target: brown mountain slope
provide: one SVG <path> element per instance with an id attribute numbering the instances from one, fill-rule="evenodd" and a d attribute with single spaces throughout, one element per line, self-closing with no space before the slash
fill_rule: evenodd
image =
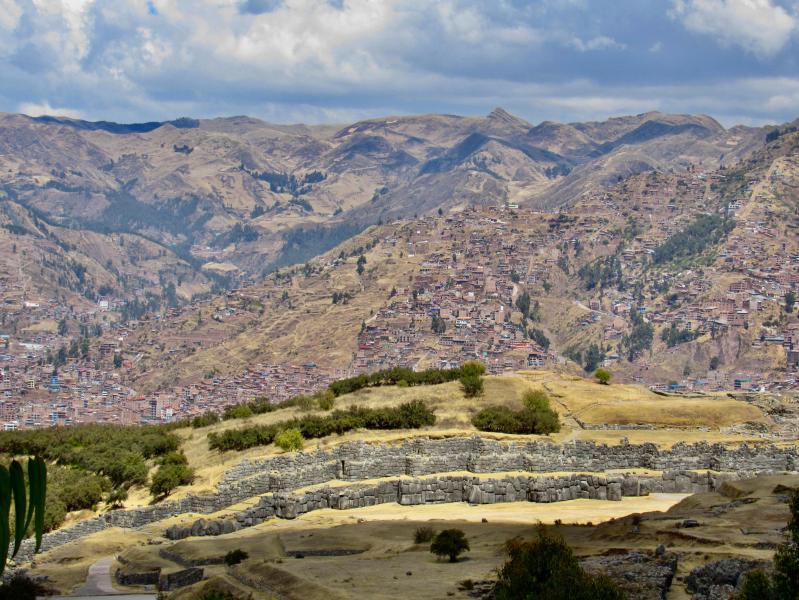
<path id="1" fill-rule="evenodd" d="M 723 156 L 732 162 L 761 143 L 768 129 L 735 128 L 727 131 L 709 117 L 650 113 L 595 123 L 563 125 L 545 122 L 535 127 L 499 108 L 486 117 L 427 115 L 373 119 L 343 126 L 276 125 L 245 117 L 125 125 L 11 115 L 0 115 L 0 187 L 9 198 L 34 209 L 54 223 L 96 231 L 138 233 L 203 263 L 224 264 L 229 277 L 243 279 L 261 274 L 267 267 L 304 260 L 329 248 L 372 223 L 475 202 L 486 204 L 523 203 L 534 208 L 568 204 L 580 195 L 615 182 L 619 176 L 654 168 L 662 170 L 693 164 L 716 165 Z"/>

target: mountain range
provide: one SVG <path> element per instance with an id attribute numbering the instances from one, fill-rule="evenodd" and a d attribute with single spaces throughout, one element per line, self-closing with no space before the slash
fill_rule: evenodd
<path id="1" fill-rule="evenodd" d="M 566 124 L 550 122 L 533 125 L 498 108 L 485 117 L 441 115 L 401 116 L 367 120 L 348 125 L 276 125 L 245 116 L 128 124 L 6 114 L 0 115 L 0 188 L 4 221 L 74 250 L 76 260 L 87 264 L 98 284 L 119 279 L 119 271 L 130 272 L 131 252 L 122 245 L 127 237 L 150 249 L 143 255 L 166 259 L 167 265 L 153 265 L 160 281 L 175 282 L 178 296 L 185 298 L 214 287 L 255 279 L 281 265 L 303 262 L 374 224 L 473 204 L 518 205 L 539 210 L 573 206 L 581 196 L 643 171 L 683 169 L 693 164 L 713 168 L 740 160 L 762 144 L 774 127 L 733 127 L 727 130 L 711 117 L 647 113 L 595 122 Z M 134 277 L 135 285 L 147 285 L 146 278 Z"/>

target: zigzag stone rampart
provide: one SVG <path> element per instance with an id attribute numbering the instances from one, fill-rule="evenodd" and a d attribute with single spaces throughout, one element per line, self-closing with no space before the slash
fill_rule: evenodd
<path id="1" fill-rule="evenodd" d="M 407 476 L 418 478 L 439 473 L 464 472 L 478 474 L 511 472 L 600 474 L 618 470 L 644 469 L 667 472 L 710 471 L 734 474 L 735 479 L 770 472 L 796 472 L 799 459 L 796 446 L 778 447 L 770 444 L 742 445 L 731 449 L 721 444 L 676 444 L 668 449 L 660 449 L 654 444 L 621 444 L 612 446 L 584 441 L 557 444 L 546 441 L 504 442 L 474 436 L 438 439 L 418 438 L 395 445 L 359 442 L 347 442 L 325 449 L 287 454 L 256 460 L 245 460 L 228 470 L 213 493 L 199 495 L 191 494 L 177 500 L 164 502 L 148 507 L 113 511 L 45 535 L 42 548 L 48 550 L 111 526 L 133 528 L 185 513 L 209 514 L 254 497 L 263 496 L 258 503 L 269 503 L 268 497 L 274 498 L 278 505 L 316 506 L 316 499 L 296 503 L 287 492 L 336 480 L 355 482 L 362 480 Z M 32 540 L 26 540 L 17 561 L 30 559 L 32 555 Z M 467 477 L 459 484 L 461 496 L 476 485 Z M 332 490 L 324 499 L 319 495 L 318 505 L 331 502 Z M 459 494 L 447 489 L 428 490 L 436 494 Z M 367 498 L 387 496 L 379 492 L 362 495 Z M 524 492 L 530 500 L 529 483 Z M 653 480 L 669 481 L 661 476 Z M 696 491 L 692 488 L 674 491 Z"/>

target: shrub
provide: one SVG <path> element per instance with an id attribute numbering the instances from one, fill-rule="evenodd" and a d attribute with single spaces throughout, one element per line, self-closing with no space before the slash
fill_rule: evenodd
<path id="1" fill-rule="evenodd" d="M 755 569 L 744 574 L 742 584 L 739 591 L 733 596 L 734 600 L 762 600 L 768 598 L 777 598 L 772 582 L 768 574 L 764 571 L 760 569 Z"/>
<path id="2" fill-rule="evenodd" d="M 507 542 L 506 548 L 509 558 L 499 572 L 499 577 L 495 590 L 496 600 L 559 600 L 566 598 L 573 600 L 622 600 L 626 597 L 607 577 L 590 575 L 583 571 L 571 550 L 561 539 L 549 536 L 540 528 L 538 540 L 525 542 L 517 538 Z"/>
<path id="3" fill-rule="evenodd" d="M 460 381 L 462 389 L 466 397 L 475 397 L 481 395 L 483 392 L 483 380 L 480 375 L 468 374 L 460 377 Z"/>
<path id="4" fill-rule="evenodd" d="M 123 488 L 116 488 L 109 493 L 106 499 L 106 504 L 110 509 L 114 509 L 122 507 L 124 503 L 128 498 L 128 491 Z"/>
<path id="5" fill-rule="evenodd" d="M 183 464 L 163 464 L 154 474 L 150 486 L 150 492 L 154 498 L 161 498 L 167 496 L 175 489 L 181 485 L 188 485 L 194 480 L 194 470 Z"/>
<path id="6" fill-rule="evenodd" d="M 0 585 L 0 600 L 35 600 L 40 597 L 52 594 L 54 591 L 47 589 L 44 585 L 22 573 L 15 573 L 12 577 Z"/>
<path id="7" fill-rule="evenodd" d="M 284 451 L 296 451 L 302 449 L 304 440 L 302 434 L 298 428 L 292 428 L 279 432 L 275 437 L 274 443 Z"/>
<path id="8" fill-rule="evenodd" d="M 550 409 L 550 400 L 546 392 L 539 390 L 532 390 L 525 393 L 522 398 L 522 403 L 526 409 L 537 411 Z"/>
<path id="9" fill-rule="evenodd" d="M 472 422 L 475 427 L 481 431 L 516 434 L 547 434 L 561 430 L 557 413 L 551 409 L 548 396 L 542 391 L 529 391 L 522 398 L 523 407 L 519 412 L 503 406 L 490 406 L 480 411 L 473 417 Z"/>
<path id="10" fill-rule="evenodd" d="M 294 398 L 297 407 L 301 410 L 306 412 L 312 410 L 318 406 L 316 399 L 310 396 L 305 395 L 301 395 Z"/>
<path id="11" fill-rule="evenodd" d="M 207 412 L 192 419 L 191 424 L 192 428 L 200 428 L 212 425 L 219 422 L 220 418 L 218 414 L 211 412 Z"/>
<path id="12" fill-rule="evenodd" d="M 439 557 L 448 557 L 449 562 L 453 563 L 457 561 L 458 556 L 464 552 L 470 550 L 469 543 L 463 531 L 458 529 L 446 529 L 437 534 L 433 540 L 430 549 L 432 553 Z"/>
<path id="13" fill-rule="evenodd" d="M 66 468 L 60 469 L 51 469 L 49 492 L 50 499 L 59 498 L 67 512 L 92 508 L 102 500 L 104 479 L 82 470 Z"/>
<path id="14" fill-rule="evenodd" d="M 609 371 L 603 368 L 598 368 L 594 374 L 599 383 L 604 385 L 608 385 L 612 375 Z"/>
<path id="15" fill-rule="evenodd" d="M 415 529 L 414 536 L 414 544 L 420 544 L 430 542 L 433 538 L 435 534 L 435 530 L 429 526 L 421 526 Z"/>
<path id="16" fill-rule="evenodd" d="M 249 558 L 249 554 L 245 551 L 240 549 L 230 550 L 225 556 L 224 559 L 224 563 L 229 566 L 236 565 Z"/>
<path id="17" fill-rule="evenodd" d="M 119 452 L 111 456 L 105 456 L 105 463 L 100 465 L 94 466 L 96 470 L 109 478 L 115 487 L 126 485 L 142 485 L 146 484 L 148 469 L 142 454 L 135 452 Z M 99 460 L 104 455 L 98 455 Z"/>
<path id="18" fill-rule="evenodd" d="M 164 465 L 171 464 L 184 465 L 188 465 L 188 460 L 183 452 L 174 451 L 166 454 L 159 458 L 159 464 Z"/>
<path id="19" fill-rule="evenodd" d="M 325 411 L 329 411 L 333 409 L 335 402 L 335 396 L 330 390 L 326 390 L 317 394 L 317 402 L 319 409 Z"/>
<path id="20" fill-rule="evenodd" d="M 518 433 L 519 425 L 517 413 L 509 408 L 502 406 L 489 406 L 477 413 L 472 419 L 472 423 L 478 430 L 483 431 L 505 433 Z"/>
<path id="21" fill-rule="evenodd" d="M 226 407 L 223 413 L 223 420 L 250 418 L 254 413 L 253 412 L 249 405 L 243 404 L 237 404 Z"/>
<path id="22" fill-rule="evenodd" d="M 43 531 L 48 532 L 58 528 L 62 524 L 66 517 L 67 510 L 65 504 L 60 498 L 51 496 L 48 492 L 45 505 Z"/>
<path id="23" fill-rule="evenodd" d="M 465 376 L 480 376 L 484 375 L 486 371 L 485 366 L 481 363 L 477 361 L 466 361 L 461 365 L 460 370 L 461 374 Z"/>
<path id="24" fill-rule="evenodd" d="M 799 597 L 799 492 L 794 492 L 790 499 L 789 506 L 791 516 L 787 526 L 788 540 L 778 547 L 773 560 L 774 569 L 769 582 L 765 576 L 757 575 L 747 577 L 747 582 L 738 598 L 742 600 L 759 600 L 766 597 L 778 600 L 793 600 Z M 761 596 L 762 590 L 767 590 L 771 592 Z"/>

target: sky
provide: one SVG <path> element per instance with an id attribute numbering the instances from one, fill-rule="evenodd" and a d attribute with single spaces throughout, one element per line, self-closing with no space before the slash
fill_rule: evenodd
<path id="1" fill-rule="evenodd" d="M 437 112 L 481 116 L 500 106 L 534 124 L 544 120 L 582 121 L 650 111 L 709 114 L 727 126 L 786 122 L 799 117 L 799 0 L 0 0 L 0 111 L 124 122 L 159 121 L 184 116 L 203 118 L 244 114 L 279 123 L 346 123 L 369 117 Z"/>

